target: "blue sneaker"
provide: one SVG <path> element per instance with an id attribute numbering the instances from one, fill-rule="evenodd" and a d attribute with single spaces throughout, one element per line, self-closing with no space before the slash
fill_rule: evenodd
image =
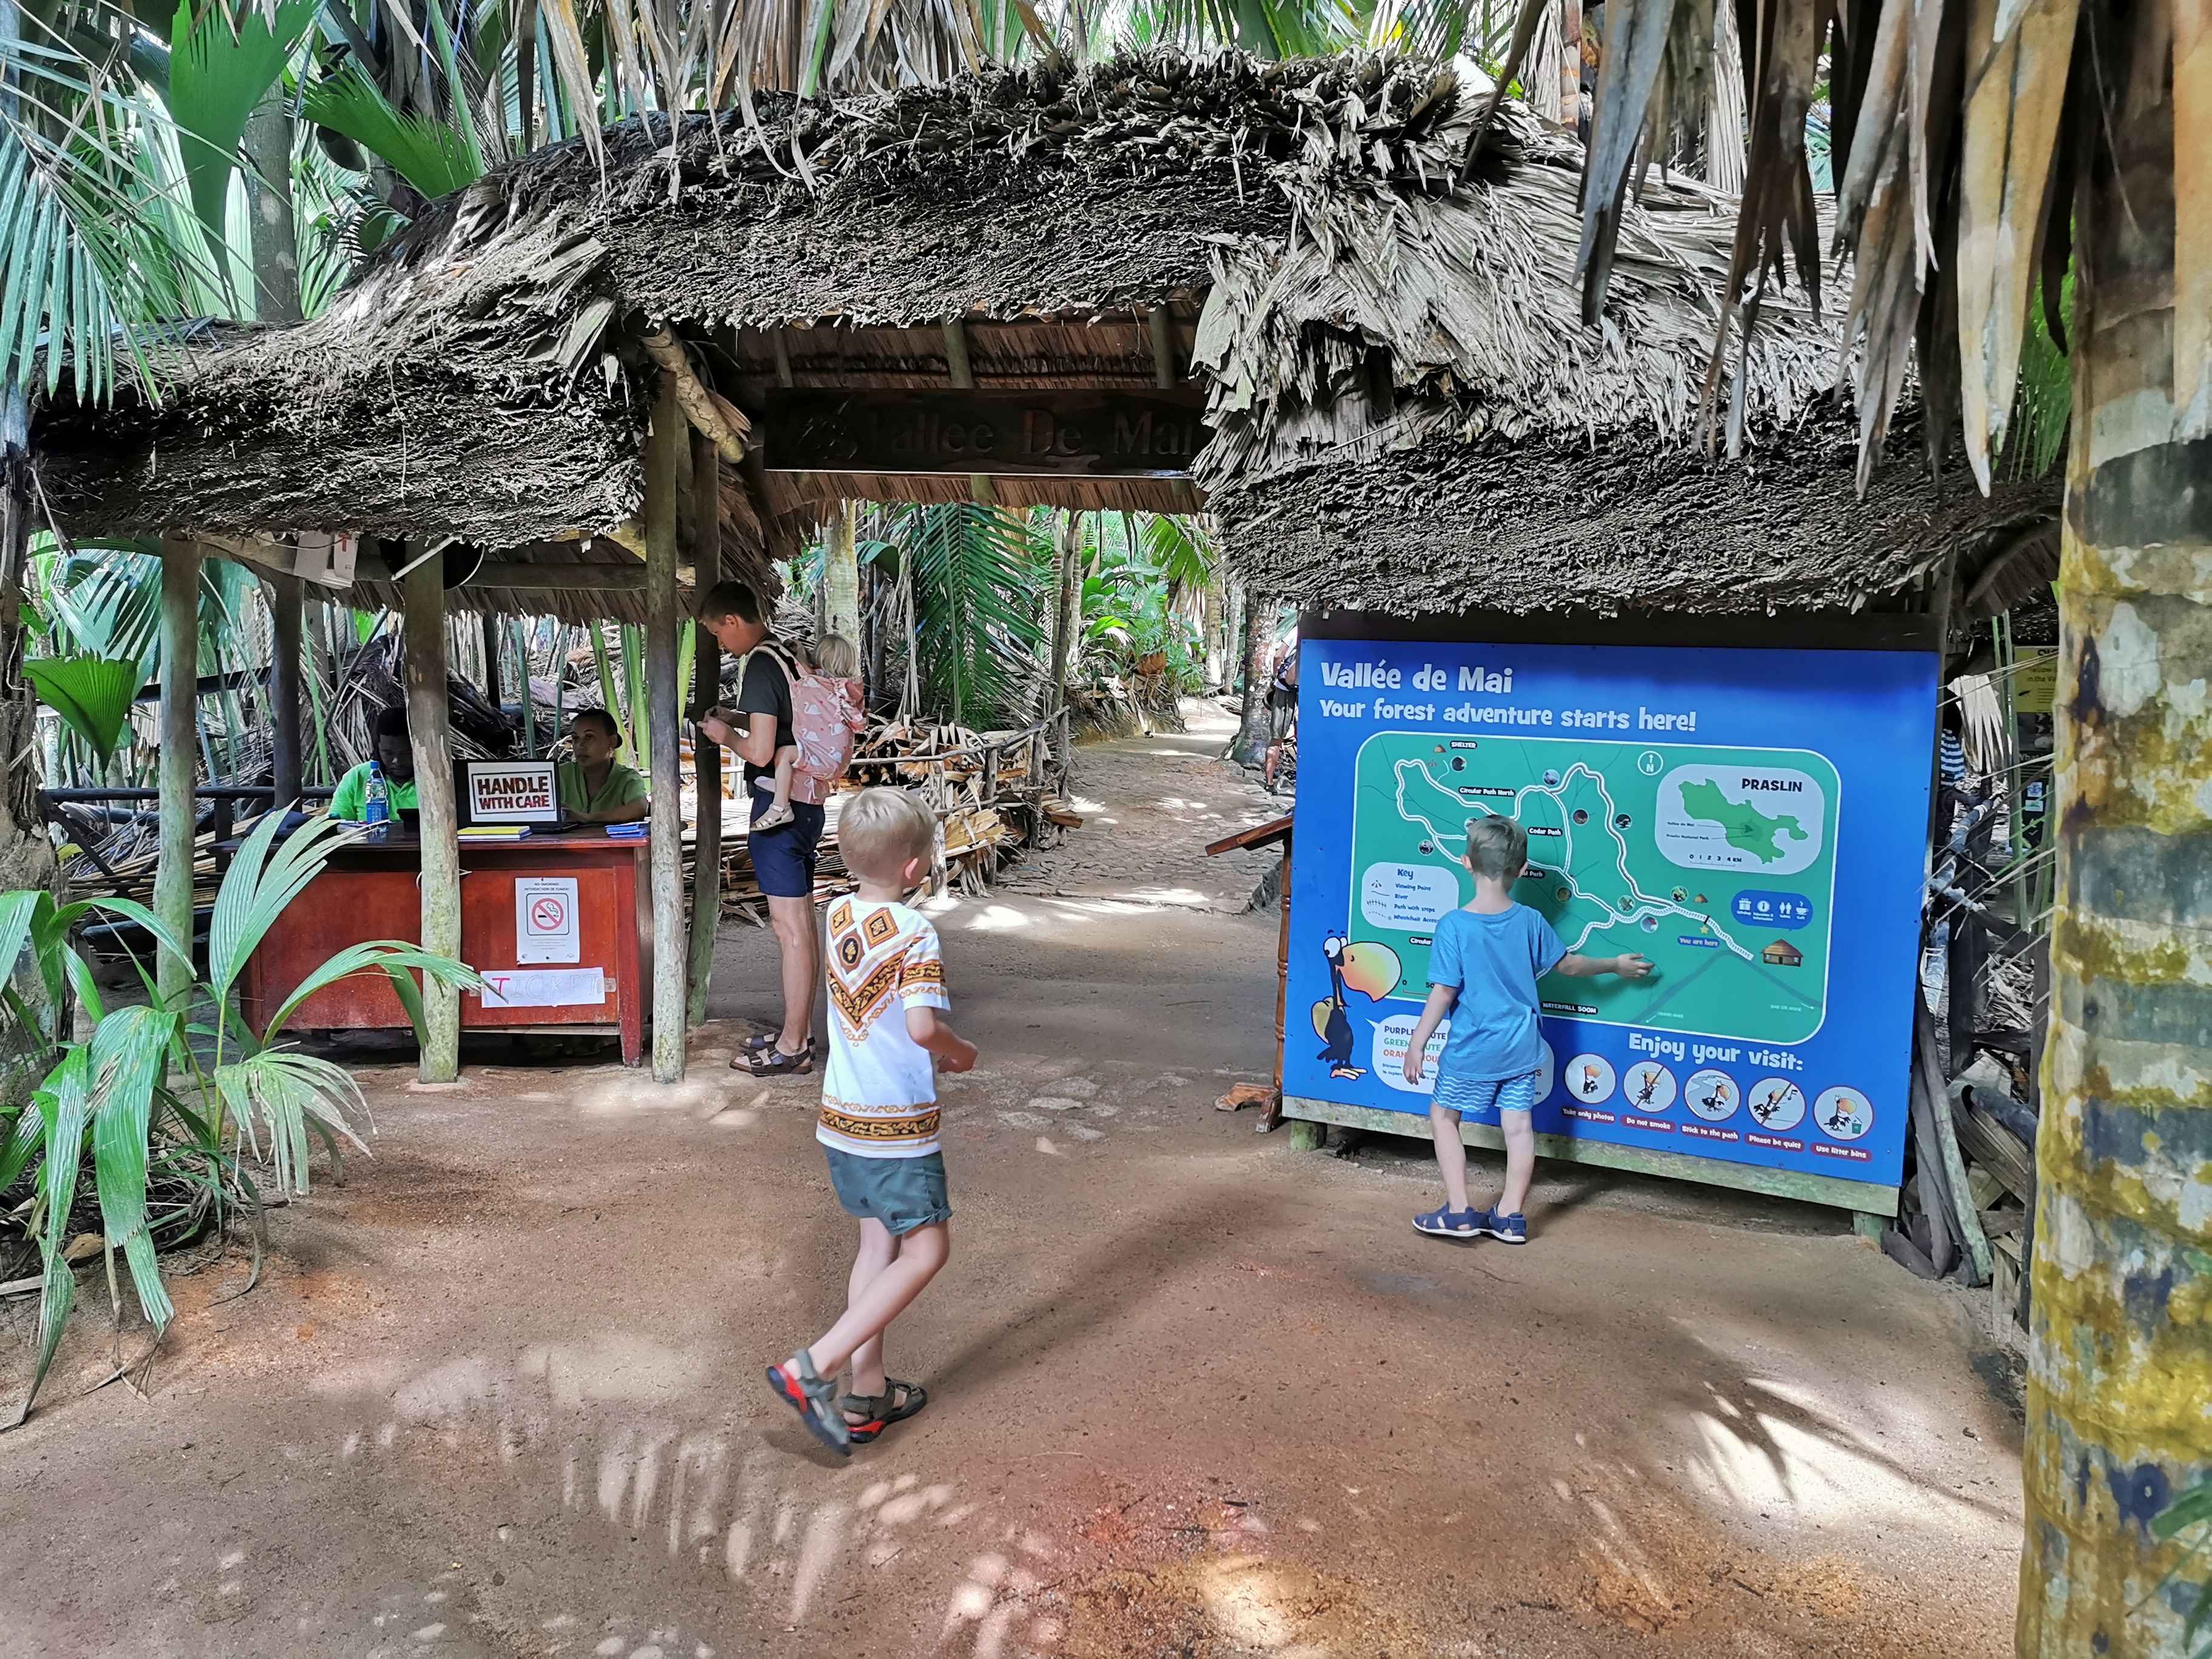
<path id="1" fill-rule="evenodd" d="M 1481 1232 L 1484 1213 L 1471 1207 L 1457 1211 L 1451 1210 L 1448 1206 L 1431 1212 L 1418 1214 L 1412 1222 L 1417 1231 L 1430 1236 L 1473 1238 Z"/>
<path id="2" fill-rule="evenodd" d="M 1474 1230 L 1510 1244 L 1525 1244 L 1528 1241 L 1528 1231 L 1524 1215 L 1518 1212 L 1504 1216 L 1493 1208 L 1480 1213 Z"/>

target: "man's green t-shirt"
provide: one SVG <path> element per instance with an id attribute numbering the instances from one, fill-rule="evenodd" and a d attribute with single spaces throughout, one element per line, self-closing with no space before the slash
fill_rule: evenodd
<path id="1" fill-rule="evenodd" d="M 570 762 L 560 763 L 556 772 L 556 794 L 559 805 L 570 813 L 596 812 L 647 801 L 648 795 L 647 781 L 638 771 L 619 763 L 611 763 L 607 777 L 595 793 L 589 789 L 580 763 Z"/>
<path id="2" fill-rule="evenodd" d="M 368 782 L 374 763 L 364 762 L 350 769 L 338 781 L 331 802 L 330 817 L 365 823 Z M 400 810 L 418 810 L 416 787 L 412 778 L 402 782 L 386 775 L 387 805 L 395 817 Z"/>

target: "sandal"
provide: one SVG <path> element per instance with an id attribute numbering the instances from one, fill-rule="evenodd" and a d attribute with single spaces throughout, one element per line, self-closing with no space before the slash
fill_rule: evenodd
<path id="1" fill-rule="evenodd" d="M 793 823 L 796 816 L 788 805 L 780 808 L 771 805 L 751 820 L 749 828 L 751 833 L 763 833 L 779 829 Z"/>
<path id="2" fill-rule="evenodd" d="M 770 1366 L 765 1374 L 770 1388 L 798 1412 L 808 1430 L 826 1446 L 842 1455 L 849 1455 L 851 1437 L 844 1414 L 836 1406 L 835 1384 L 817 1376 L 809 1352 L 802 1349 L 794 1357 L 796 1373 L 783 1365 Z"/>
<path id="3" fill-rule="evenodd" d="M 929 1395 L 921 1386 L 886 1377 L 884 1393 L 876 1395 L 846 1395 L 838 1402 L 840 1412 L 845 1416 L 849 1440 L 854 1443 L 871 1443 L 890 1425 L 915 1416 L 927 1406 Z M 856 1414 L 866 1420 L 852 1422 Z"/>
<path id="4" fill-rule="evenodd" d="M 1448 1205 L 1435 1211 L 1418 1214 L 1412 1222 L 1417 1231 L 1433 1237 L 1473 1238 L 1481 1234 L 1486 1213 L 1472 1207 L 1454 1212 Z"/>
<path id="5" fill-rule="evenodd" d="M 738 1047 L 740 1054 L 757 1054 L 773 1048 L 776 1041 L 777 1033 L 771 1031 L 746 1036 L 740 1041 Z M 739 1061 L 733 1060 L 732 1065 L 740 1065 Z"/>
<path id="6" fill-rule="evenodd" d="M 787 1054 L 771 1044 L 763 1051 L 756 1051 L 748 1056 L 743 1056 L 743 1068 L 756 1078 L 769 1078 L 810 1073 L 814 1069 L 815 1059 L 814 1045 L 811 1038 L 797 1055 Z M 740 1064 L 740 1059 L 733 1058 L 732 1064 L 735 1067 Z"/>

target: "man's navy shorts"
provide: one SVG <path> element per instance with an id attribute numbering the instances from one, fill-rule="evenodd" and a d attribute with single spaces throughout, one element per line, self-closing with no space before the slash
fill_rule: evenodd
<path id="1" fill-rule="evenodd" d="M 793 822 L 769 831 L 749 831 L 749 848 L 757 879 L 765 896 L 799 898 L 811 897 L 817 861 L 817 849 L 825 825 L 823 806 L 793 801 L 790 803 Z M 774 798 L 773 781 L 756 781 L 752 788 L 751 819 L 757 819 L 771 806 Z"/>

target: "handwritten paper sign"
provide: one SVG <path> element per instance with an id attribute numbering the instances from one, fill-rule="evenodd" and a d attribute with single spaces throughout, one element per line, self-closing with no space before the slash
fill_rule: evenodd
<path id="1" fill-rule="evenodd" d="M 495 969 L 483 971 L 483 1006 L 487 1009 L 603 1006 L 606 1000 L 604 969 L 598 967 L 570 969 Z"/>

